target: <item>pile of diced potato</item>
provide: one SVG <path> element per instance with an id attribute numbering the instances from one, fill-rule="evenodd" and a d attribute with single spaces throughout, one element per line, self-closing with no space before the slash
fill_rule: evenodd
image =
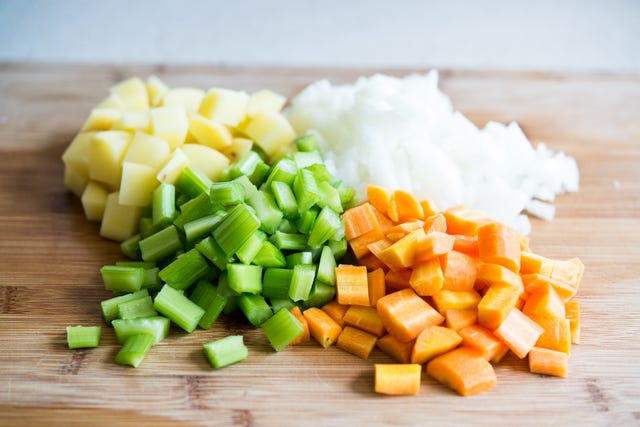
<path id="1" fill-rule="evenodd" d="M 152 192 L 161 181 L 174 184 L 185 166 L 199 169 L 214 181 L 231 162 L 240 157 L 256 143 L 271 160 L 276 159 L 290 151 L 296 134 L 281 110 L 286 102 L 285 97 L 269 90 L 262 90 L 252 93 L 221 88 L 213 88 L 207 91 L 188 87 L 170 88 L 156 76 L 150 76 L 146 82 L 136 76 L 111 87 L 109 96 L 93 108 L 83 127 L 61 156 L 65 166 L 65 186 L 80 198 L 87 219 L 101 222 L 100 235 L 119 242 L 125 240 L 137 232 L 138 224 L 143 208 L 149 205 Z"/>

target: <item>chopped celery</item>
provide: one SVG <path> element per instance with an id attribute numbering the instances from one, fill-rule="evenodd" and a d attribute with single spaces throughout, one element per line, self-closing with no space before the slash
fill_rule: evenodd
<path id="1" fill-rule="evenodd" d="M 315 278 L 316 270 L 315 265 L 307 265 L 299 264 L 294 267 L 289 290 L 289 297 L 294 301 L 303 301 L 308 298 Z"/>
<path id="2" fill-rule="evenodd" d="M 155 267 L 158 265 L 154 262 L 150 261 L 116 261 L 115 265 L 117 266 L 128 267 L 137 267 L 146 269 L 150 269 Z"/>
<path id="3" fill-rule="evenodd" d="M 208 259 L 217 267 L 221 270 L 225 270 L 229 257 L 220 247 L 213 237 L 209 236 L 201 241 L 195 245 L 195 249 Z"/>
<path id="4" fill-rule="evenodd" d="M 290 254 L 286 256 L 287 264 L 288 268 L 292 268 L 296 265 L 301 264 L 313 264 L 313 256 L 312 252 L 308 251 L 303 251 L 301 252 L 297 252 Z"/>
<path id="5" fill-rule="evenodd" d="M 266 163 L 258 163 L 255 168 L 253 173 L 249 177 L 250 180 L 254 185 L 259 186 L 263 183 L 270 173 L 271 169 Z"/>
<path id="6" fill-rule="evenodd" d="M 264 241 L 266 240 L 267 236 L 264 232 L 258 230 L 240 247 L 236 253 L 236 255 L 241 262 L 245 264 L 250 264 L 260 250 Z"/>
<path id="7" fill-rule="evenodd" d="M 308 248 L 307 241 L 307 236 L 303 234 L 291 233 L 284 233 L 280 231 L 277 231 L 271 235 L 270 240 L 276 247 L 282 250 L 287 250 L 302 251 Z"/>
<path id="8" fill-rule="evenodd" d="M 335 286 L 336 278 L 335 272 L 336 268 L 336 261 L 333 252 L 329 246 L 323 246 L 319 262 L 318 261 L 317 279 L 319 282 L 328 285 Z"/>
<path id="9" fill-rule="evenodd" d="M 209 269 L 209 265 L 199 252 L 198 250 L 194 248 L 177 258 L 159 272 L 159 277 L 168 285 L 176 289 L 182 290 L 186 289 L 205 275 Z"/>
<path id="10" fill-rule="evenodd" d="M 205 216 L 214 214 L 218 209 L 211 201 L 209 195 L 205 193 L 203 193 L 192 199 L 180 206 L 180 213 L 174 220 L 173 224 L 180 229 L 183 229 L 185 224 L 189 222 Z"/>
<path id="11" fill-rule="evenodd" d="M 223 314 L 229 314 L 235 312 L 237 308 L 237 302 L 239 295 L 237 292 L 230 288 L 228 279 L 228 275 L 226 271 L 222 271 L 218 279 L 217 286 L 217 290 L 221 295 L 225 297 L 227 301 L 225 306 L 223 310 Z"/>
<path id="12" fill-rule="evenodd" d="M 252 325 L 257 327 L 272 316 L 273 312 L 262 295 L 240 294 L 238 298 L 238 306 L 247 319 Z"/>
<path id="13" fill-rule="evenodd" d="M 115 319 L 112 323 L 116 336 L 117 341 L 121 344 L 125 342 L 127 338 L 133 335 L 146 334 L 150 335 L 154 337 L 154 344 L 162 340 L 168 335 L 170 327 L 170 321 L 168 318 L 160 316 L 155 316 L 151 317 L 130 319 Z"/>
<path id="14" fill-rule="evenodd" d="M 139 291 L 118 296 L 105 300 L 101 301 L 101 308 L 103 316 L 106 322 L 109 323 L 118 317 L 118 305 L 125 302 L 149 296 L 147 289 L 143 289 Z"/>
<path id="15" fill-rule="evenodd" d="M 142 285 L 142 288 L 153 289 L 161 287 L 162 283 L 158 275 L 160 269 L 157 267 L 155 262 L 145 261 L 117 261 L 115 265 L 117 266 L 136 267 L 145 268 L 145 279 Z"/>
<path id="16" fill-rule="evenodd" d="M 318 165 L 323 165 L 323 161 L 322 157 L 318 151 L 312 151 L 304 152 L 306 151 L 301 151 L 293 154 L 293 159 L 298 169 L 308 168 L 313 165 L 320 164 Z"/>
<path id="17" fill-rule="evenodd" d="M 196 327 L 201 318 L 204 314 L 204 310 L 196 304 L 191 301 L 181 292 L 166 284 L 156 296 L 154 303 L 154 307 L 158 312 L 167 317 L 177 325 L 188 332 L 192 332 Z"/>
<path id="18" fill-rule="evenodd" d="M 289 289 L 293 273 L 293 269 L 277 268 L 265 268 L 262 284 L 262 295 L 268 298 L 289 298 Z"/>
<path id="19" fill-rule="evenodd" d="M 249 177 L 253 174 L 255 170 L 257 165 L 264 162 L 260 155 L 253 150 L 249 150 L 241 157 L 236 161 L 229 166 L 229 175 L 231 179 L 234 179 L 241 176 L 245 176 Z"/>
<path id="20" fill-rule="evenodd" d="M 140 334 L 136 335 L 132 335 L 126 338 L 122 347 L 115 358 L 116 363 L 123 365 L 129 365 L 137 368 L 140 364 L 154 343 L 155 338 L 153 335 L 145 334 Z"/>
<path id="21" fill-rule="evenodd" d="M 122 242 L 121 242 L 120 246 L 122 253 L 131 259 L 136 260 L 141 259 L 141 254 L 140 250 L 139 243 L 142 238 L 141 234 L 139 233 L 134 235 Z"/>
<path id="22" fill-rule="evenodd" d="M 190 296 L 190 300 L 192 301 L 205 310 L 205 312 L 198 324 L 202 329 L 209 329 L 222 312 L 227 302 L 227 297 L 221 293 L 209 282 L 203 280 L 198 283 Z"/>
<path id="23" fill-rule="evenodd" d="M 86 348 L 93 348 L 99 346 L 101 335 L 101 326 L 67 326 L 66 330 L 67 332 L 67 343 L 69 349 Z"/>
<path id="24" fill-rule="evenodd" d="M 347 253 L 348 245 L 346 238 L 342 237 L 342 238 L 338 240 L 330 239 L 327 244 L 331 249 L 336 260 L 342 259 L 345 255 Z"/>
<path id="25" fill-rule="evenodd" d="M 228 280 L 230 288 L 239 293 L 259 294 L 262 290 L 262 267 L 256 265 L 234 264 L 228 264 L 227 267 Z"/>
<path id="26" fill-rule="evenodd" d="M 312 134 L 305 134 L 295 140 L 295 145 L 299 152 L 306 152 L 319 151 L 319 144 L 316 135 Z"/>
<path id="27" fill-rule="evenodd" d="M 294 340 L 304 332 L 304 328 L 298 319 L 288 310 L 282 307 L 278 312 L 262 323 L 261 327 L 267 338 L 272 346 L 276 351 L 280 351 L 290 344 Z"/>
<path id="28" fill-rule="evenodd" d="M 243 186 L 245 193 L 245 199 L 253 195 L 254 193 L 258 191 L 258 189 L 250 180 L 248 176 L 243 175 L 235 179 L 231 182 L 235 182 Z"/>
<path id="29" fill-rule="evenodd" d="M 295 223 L 298 231 L 301 233 L 308 234 L 312 227 L 320 210 L 314 207 L 305 211 L 300 213 Z"/>
<path id="30" fill-rule="evenodd" d="M 232 209 L 214 231 L 213 236 L 219 245 L 229 257 L 235 253 L 242 245 L 247 240 L 259 229 L 261 224 L 259 220 L 246 204 L 242 203 L 237 205 Z"/>
<path id="31" fill-rule="evenodd" d="M 320 199 L 320 195 L 315 178 L 310 170 L 306 169 L 300 169 L 298 172 L 293 184 L 293 189 L 298 205 L 299 212 L 303 212 L 314 206 Z"/>
<path id="32" fill-rule="evenodd" d="M 215 368 L 220 368 L 242 361 L 248 357 L 248 350 L 243 341 L 243 337 L 240 335 L 231 335 L 207 343 L 203 345 L 203 350 L 206 357 L 210 364 Z"/>
<path id="33" fill-rule="evenodd" d="M 318 204 L 321 207 L 328 207 L 337 213 L 342 213 L 343 209 L 341 201 L 339 192 L 327 181 L 323 181 L 318 184 L 318 188 L 322 196 Z"/>
<path id="34" fill-rule="evenodd" d="M 223 220 L 227 213 L 223 211 L 219 211 L 214 214 L 201 217 L 188 222 L 184 224 L 184 230 L 187 243 L 188 242 L 193 242 L 212 232 L 219 223 Z"/>
<path id="35" fill-rule="evenodd" d="M 297 233 L 298 231 L 297 227 L 296 226 L 293 221 L 283 218 L 277 229 L 279 231 L 287 233 Z"/>
<path id="36" fill-rule="evenodd" d="M 267 233 L 271 234 L 276 230 L 283 217 L 283 212 L 278 207 L 274 198 L 271 194 L 262 191 L 258 191 L 253 195 L 248 198 L 248 204 L 253 207 L 261 223 L 260 228 Z"/>
<path id="37" fill-rule="evenodd" d="M 218 182 L 213 184 L 210 189 L 210 198 L 213 203 L 223 206 L 237 205 L 245 200 L 246 190 L 244 186 L 239 182 L 235 181 L 230 181 L 228 182 Z"/>
<path id="38" fill-rule="evenodd" d="M 311 307 L 321 307 L 326 304 L 333 300 L 336 294 L 336 290 L 335 286 L 319 283 L 317 280 L 313 285 L 308 297 L 302 304 L 304 309 Z"/>
<path id="39" fill-rule="evenodd" d="M 356 192 L 354 188 L 345 186 L 341 180 L 334 184 L 334 185 L 338 192 L 340 197 L 341 202 L 343 209 L 347 209 L 354 203 Z"/>
<path id="40" fill-rule="evenodd" d="M 134 267 L 129 267 L 110 265 L 105 265 L 100 270 L 101 276 L 106 289 L 116 292 L 134 292 L 141 289 L 146 277 L 146 273 L 144 268 Z"/>
<path id="41" fill-rule="evenodd" d="M 199 169 L 194 169 L 188 166 L 182 170 L 176 183 L 176 187 L 181 193 L 193 198 L 198 196 L 204 193 L 208 195 L 212 182 L 208 176 Z"/>
<path id="42" fill-rule="evenodd" d="M 128 301 L 118 304 L 118 317 L 121 319 L 131 319 L 155 316 L 158 314 L 153 307 L 153 302 L 151 296 L 147 296 L 145 297 Z"/>
<path id="43" fill-rule="evenodd" d="M 297 167 L 294 161 L 290 159 L 283 158 L 276 163 L 271 169 L 270 174 L 265 182 L 265 187 L 270 188 L 273 182 L 280 182 L 290 186 L 292 185 L 294 180 L 297 175 Z"/>
<path id="44" fill-rule="evenodd" d="M 264 267 L 286 267 L 286 262 L 285 255 L 273 244 L 269 240 L 264 241 L 260 250 L 256 255 L 252 261 L 253 264 L 258 265 Z"/>
<path id="45" fill-rule="evenodd" d="M 162 183 L 153 191 L 152 198 L 152 223 L 154 226 L 162 228 L 170 224 L 173 220 L 176 214 L 175 204 L 176 204 L 175 186 L 167 183 Z"/>
<path id="46" fill-rule="evenodd" d="M 328 240 L 335 234 L 337 233 L 339 229 L 343 227 L 341 220 L 338 214 L 328 207 L 324 207 L 316 219 L 308 237 L 308 242 L 309 246 L 314 247 L 320 246 Z"/>
<path id="47" fill-rule="evenodd" d="M 286 218 L 295 218 L 298 214 L 298 206 L 293 191 L 289 185 L 280 181 L 272 181 L 270 188 L 278 207 Z"/>
<path id="48" fill-rule="evenodd" d="M 288 299 L 288 295 L 286 298 L 270 298 L 269 301 L 273 312 L 276 313 L 281 309 L 284 308 L 287 310 L 289 310 L 296 306 L 296 303 L 289 298 Z"/>
<path id="49" fill-rule="evenodd" d="M 330 182 L 334 179 L 331 174 L 325 165 L 320 163 L 316 163 L 305 168 L 313 173 L 312 174 L 316 181 L 318 185 L 323 182 Z M 321 199 L 323 195 L 322 192 L 320 192 Z"/>
<path id="50" fill-rule="evenodd" d="M 174 225 L 171 225 L 141 240 L 139 244 L 140 245 L 141 255 L 142 259 L 146 261 L 159 261 L 174 254 L 183 247 L 178 230 Z"/>

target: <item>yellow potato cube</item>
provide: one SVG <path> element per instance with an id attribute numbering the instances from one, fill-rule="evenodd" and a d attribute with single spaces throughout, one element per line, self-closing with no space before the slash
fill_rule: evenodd
<path id="1" fill-rule="evenodd" d="M 192 114 L 189 119 L 189 133 L 194 136 L 197 142 L 215 149 L 219 150 L 230 145 L 232 141 L 232 135 L 228 128 L 224 125 L 206 118 L 198 114 Z"/>
<path id="2" fill-rule="evenodd" d="M 89 181 L 88 171 L 79 170 L 72 164 L 68 164 L 70 165 L 65 165 L 64 174 L 64 183 L 66 188 L 74 194 L 79 197 L 81 197 Z"/>
<path id="3" fill-rule="evenodd" d="M 255 141 L 265 152 L 270 158 L 283 147 L 291 143 L 296 137 L 294 130 L 286 118 L 278 112 L 266 110 L 262 110 L 257 112 L 244 129 L 245 134 Z"/>
<path id="4" fill-rule="evenodd" d="M 249 139 L 240 137 L 234 137 L 230 145 L 220 150 L 220 152 L 230 159 L 232 162 L 238 159 L 253 147 L 253 141 Z"/>
<path id="5" fill-rule="evenodd" d="M 254 116 L 258 111 L 267 110 L 278 112 L 280 112 L 286 103 L 286 97 L 272 91 L 265 89 L 252 93 L 249 99 L 246 112 L 247 116 Z"/>
<path id="6" fill-rule="evenodd" d="M 117 96 L 122 101 L 125 110 L 130 110 L 137 111 L 149 109 L 149 99 L 146 85 L 139 77 L 134 77 L 117 84 L 110 89 L 111 93 Z"/>
<path id="7" fill-rule="evenodd" d="M 107 108 L 120 110 L 124 110 L 124 105 L 122 101 L 118 96 L 114 94 L 110 94 L 110 95 L 99 103 L 95 108 Z"/>
<path id="8" fill-rule="evenodd" d="M 169 89 L 168 87 L 161 79 L 154 75 L 148 77 L 146 83 L 146 87 L 150 106 L 155 107 L 160 105 L 164 96 Z"/>
<path id="9" fill-rule="evenodd" d="M 118 203 L 119 196 L 118 191 L 108 194 L 100 229 L 100 235 L 105 238 L 121 242 L 132 236 L 137 230 L 142 208 L 135 206 L 123 206 Z"/>
<path id="10" fill-rule="evenodd" d="M 206 118 L 231 126 L 236 126 L 242 121 L 246 113 L 246 110 L 249 99 L 249 95 L 245 92 L 219 88 L 212 88 L 206 94 L 199 107 L 198 113 Z"/>
<path id="11" fill-rule="evenodd" d="M 82 127 L 82 131 L 96 131 L 109 130 L 118 120 L 122 114 L 121 110 L 113 108 L 93 108 L 91 111 L 89 116 Z"/>
<path id="12" fill-rule="evenodd" d="M 184 144 L 182 149 L 189 160 L 189 166 L 200 170 L 213 181 L 217 180 L 222 172 L 230 163 L 229 159 L 222 153 L 208 146 L 197 144 Z"/>
<path id="13" fill-rule="evenodd" d="M 122 169 L 122 176 L 120 184 L 118 204 L 126 206 L 135 206 L 144 207 L 149 205 L 152 192 L 159 183 L 156 178 L 156 169 L 148 165 L 129 162 L 123 162 Z"/>
<path id="14" fill-rule="evenodd" d="M 196 113 L 205 95 L 203 90 L 195 88 L 185 87 L 181 87 L 179 88 L 169 89 L 165 94 L 162 101 L 162 105 L 183 105 L 188 113 Z"/>
<path id="15" fill-rule="evenodd" d="M 183 169 L 187 166 L 189 166 L 189 159 L 180 147 L 173 152 L 168 160 L 156 175 L 158 181 L 171 184 L 175 184 Z"/>
<path id="16" fill-rule="evenodd" d="M 108 193 L 107 189 L 102 185 L 94 181 L 90 181 L 85 188 L 81 197 L 81 201 L 86 218 L 90 221 L 100 222 L 102 219 L 106 205 Z"/>
<path id="17" fill-rule="evenodd" d="M 91 141 L 96 132 L 81 132 L 77 134 L 63 153 L 62 160 L 66 166 L 72 166 L 82 173 L 84 176 L 88 177 L 89 173 L 88 167 L 89 161 L 89 152 Z"/>
<path id="18" fill-rule="evenodd" d="M 112 129 L 117 130 L 135 131 L 137 130 L 145 132 L 149 131 L 150 123 L 150 119 L 149 110 L 143 111 L 127 111 L 123 112 L 121 117 L 113 124 Z"/>
<path id="19" fill-rule="evenodd" d="M 132 140 L 124 157 L 123 162 L 131 162 L 150 166 L 156 170 L 166 162 L 171 153 L 168 143 L 162 139 L 155 137 L 143 132 L 136 132 Z"/>
<path id="20" fill-rule="evenodd" d="M 167 141 L 172 151 L 179 147 L 183 144 L 189 128 L 189 121 L 184 106 L 180 105 L 171 105 L 167 106 L 159 107 L 150 110 L 151 120 L 151 134 Z"/>
<path id="21" fill-rule="evenodd" d="M 112 130 L 108 131 L 97 132 L 92 138 L 89 150 L 89 178 L 107 185 L 111 189 L 117 189 L 120 183 L 121 174 L 122 168 L 121 163 L 130 141 L 131 135 L 129 132 Z"/>

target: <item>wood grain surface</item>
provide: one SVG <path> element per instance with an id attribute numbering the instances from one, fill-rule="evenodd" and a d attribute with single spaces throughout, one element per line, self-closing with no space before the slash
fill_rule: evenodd
<path id="1" fill-rule="evenodd" d="M 138 370 L 113 363 L 118 347 L 112 330 L 104 326 L 101 347 L 87 350 L 67 350 L 65 339 L 66 325 L 102 325 L 98 301 L 108 297 L 98 274 L 99 266 L 122 259 L 117 244 L 99 238 L 97 225 L 85 221 L 79 200 L 64 190 L 60 156 L 94 104 L 104 97 L 110 85 L 129 76 L 155 73 L 172 86 L 227 87 L 250 90 L 266 87 L 290 96 L 321 77 L 342 83 L 379 71 L 403 75 L 415 70 L 231 68 L 226 67 L 0 64 L 0 425 L 33 426 L 124 425 L 225 425 L 248 426 L 321 425 L 640 425 L 640 171 L 640 75 L 506 73 L 441 71 L 441 88 L 453 98 L 454 106 L 480 126 L 488 120 L 519 122 L 532 142 L 545 141 L 553 150 L 563 150 L 577 159 L 581 174 L 581 191 L 557 198 L 557 218 L 551 222 L 533 221 L 532 248 L 545 256 L 563 258 L 580 257 L 587 268 L 578 295 L 583 307 L 582 344 L 573 347 L 567 380 L 528 374 L 526 363 L 511 356 L 496 368 L 499 386 L 481 395 L 463 398 L 425 376 L 419 396 L 391 398 L 374 394 L 372 363 L 391 361 L 376 349 L 368 362 L 334 348 L 324 349 L 312 344 L 272 352 L 263 335 L 240 320 L 225 319 L 208 331 L 201 330 L 189 335 L 172 328 L 171 336 L 154 347 Z M 220 370 L 211 369 L 202 355 L 202 343 L 230 333 L 243 333 L 251 355 L 245 362 Z"/>

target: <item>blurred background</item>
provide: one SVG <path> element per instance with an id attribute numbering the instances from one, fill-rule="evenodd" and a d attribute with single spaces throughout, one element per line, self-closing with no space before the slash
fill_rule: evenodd
<path id="1" fill-rule="evenodd" d="M 625 72 L 640 73 L 640 0 L 499 1 L 371 0 L 236 0 L 216 1 L 194 0 L 172 1 L 115 0 L 109 1 L 55 0 L 0 0 L 0 61 L 119 63 L 186 63 L 224 65 L 253 65 L 311 67 L 408 67 L 504 70 Z"/>

